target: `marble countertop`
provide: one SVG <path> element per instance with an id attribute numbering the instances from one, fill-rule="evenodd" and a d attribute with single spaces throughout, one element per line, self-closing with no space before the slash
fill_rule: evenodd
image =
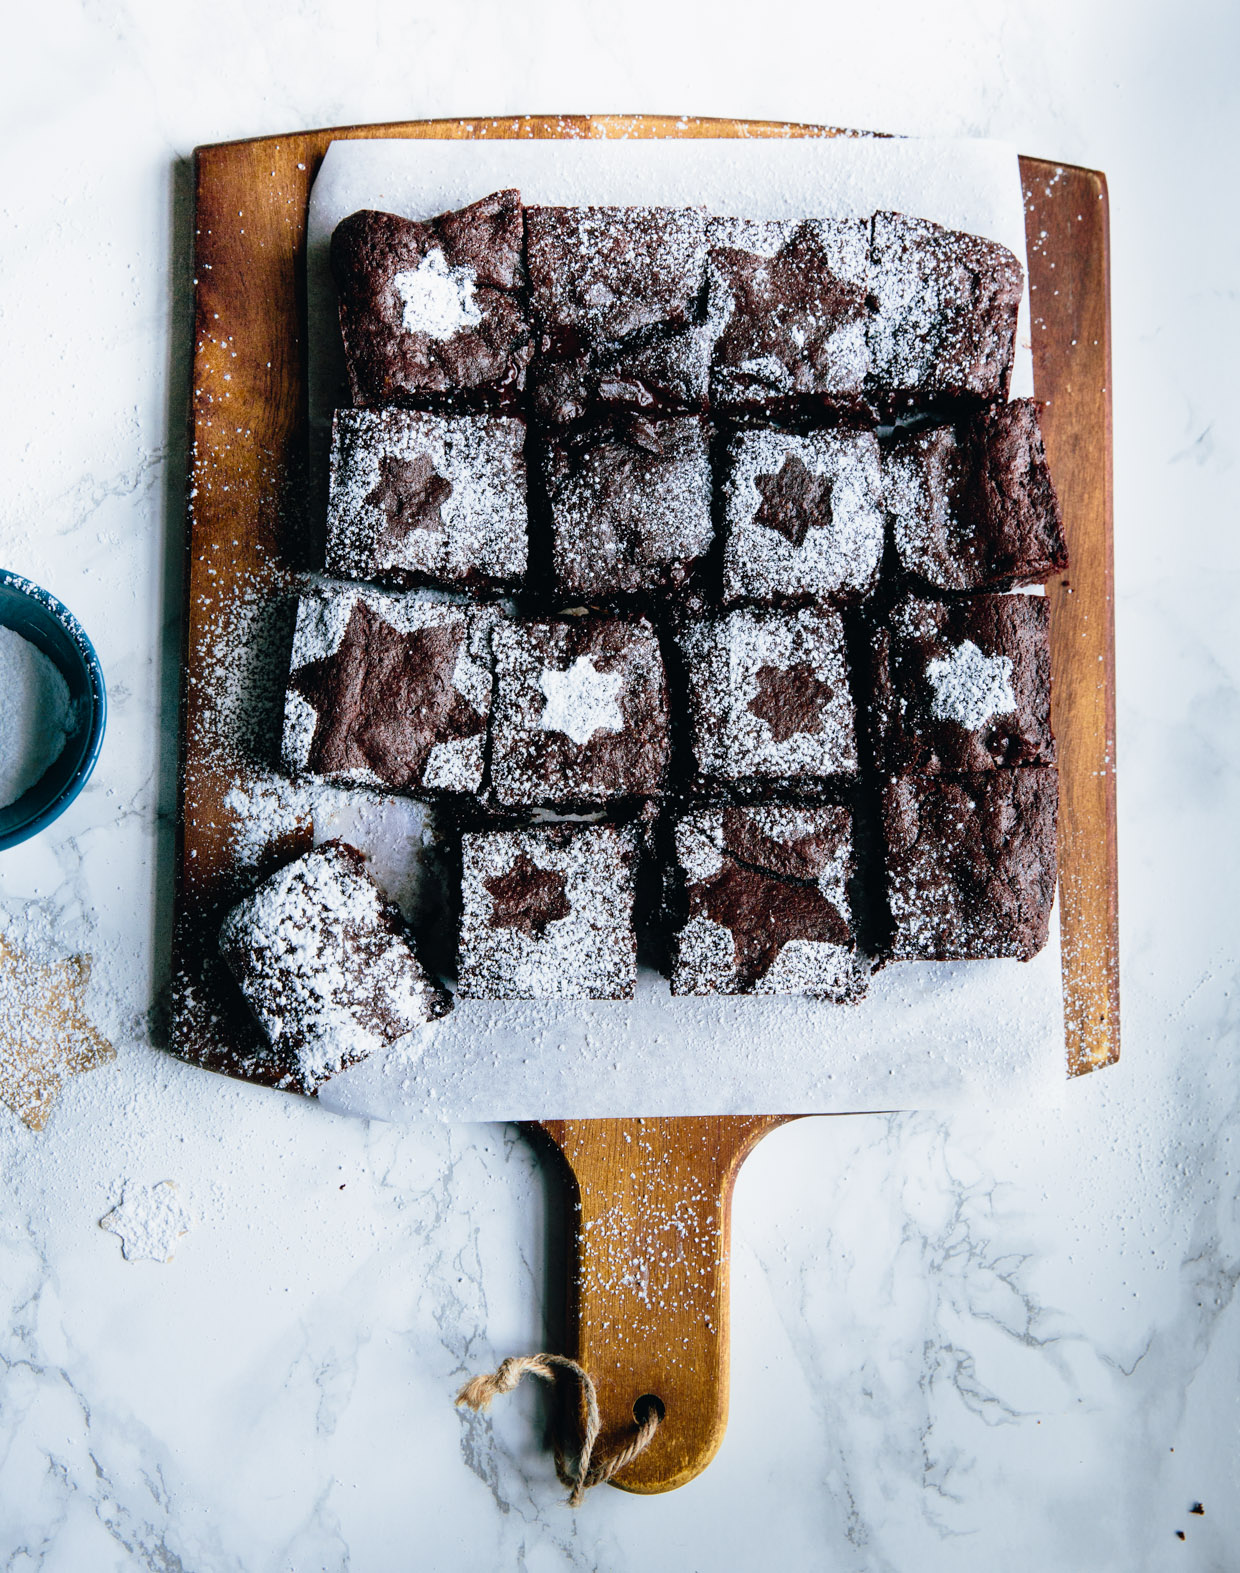
<path id="1" fill-rule="evenodd" d="M 0 1565 L 10 1570 L 281 1573 L 285 1570 L 814 1568 L 853 1573 L 1009 1568 L 1014 1573 L 1224 1572 L 1239 1555 L 1240 1199 L 1236 1145 L 1240 1052 L 1235 991 L 1240 798 L 1235 485 L 1240 228 L 1231 189 L 1240 15 L 1223 3 L 1013 7 L 892 0 L 876 54 L 873 14 L 771 5 L 635 0 L 621 10 L 565 0 L 223 4 L 57 0 L 9 20 L 0 72 L 0 558 L 67 601 L 97 642 L 113 701 L 103 759 L 89 788 L 49 832 L 0 857 L 0 933 L 32 955 L 94 957 L 87 1004 L 118 1060 L 70 1082 L 41 1134 L 0 1113 Z M 560 1279 L 554 1179 L 514 1127 L 370 1125 L 186 1068 L 159 1051 L 166 992 L 188 347 L 189 154 L 196 143 L 316 125 L 447 114 L 616 109 L 747 115 L 1012 139 L 1028 152 L 1106 169 L 1112 196 L 1123 1061 L 1072 1086 L 1064 1109 L 993 1117 L 911 1114 L 803 1120 L 766 1138 L 741 1172 L 734 1213 L 731 1421 L 721 1454 L 702 1478 L 664 1498 L 601 1490 L 570 1512 L 542 1447 L 539 1399 L 523 1390 L 477 1421 L 450 1403 L 462 1376 L 543 1346 Z M 145 1205 L 165 1198 L 186 1230 L 169 1263 L 127 1258 L 106 1214 L 137 1253 Z"/>

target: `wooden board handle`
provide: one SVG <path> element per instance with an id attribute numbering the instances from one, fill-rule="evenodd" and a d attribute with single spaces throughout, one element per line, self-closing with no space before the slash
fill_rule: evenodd
<path id="1" fill-rule="evenodd" d="M 786 1121 L 780 1116 L 549 1121 L 540 1123 L 567 1162 L 575 1192 L 574 1266 L 570 1277 L 569 1350 L 596 1382 L 602 1427 L 597 1452 L 605 1456 L 633 1437 L 637 1402 L 652 1395 L 662 1407 L 663 1419 L 648 1449 L 615 1477 L 614 1483 L 633 1492 L 652 1493 L 677 1489 L 702 1471 L 719 1449 L 727 1423 L 729 1347 L 729 1258 L 732 1191 L 742 1161 L 763 1134 Z"/>

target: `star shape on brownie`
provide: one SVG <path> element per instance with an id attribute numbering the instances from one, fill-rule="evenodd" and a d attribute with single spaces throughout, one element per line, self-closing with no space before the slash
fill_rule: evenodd
<path id="1" fill-rule="evenodd" d="M 431 749 L 438 743 L 478 735 L 485 730 L 485 719 L 452 682 L 463 632 L 440 624 L 401 633 L 360 598 L 355 604 L 341 642 L 333 654 L 308 663 L 291 675 L 290 684 L 316 711 L 316 725 L 305 765 L 320 774 L 339 774 L 365 767 L 386 784 L 402 790 L 420 784 Z"/>
<path id="2" fill-rule="evenodd" d="M 452 493 L 452 483 L 437 473 L 429 456 L 421 453 L 411 460 L 384 454 L 379 461 L 379 481 L 364 499 L 365 504 L 381 511 L 386 521 L 385 534 L 391 542 L 398 544 L 413 531 L 421 529 L 438 530 L 443 528 L 442 505 Z"/>
<path id="3" fill-rule="evenodd" d="M 767 724 L 775 743 L 784 743 L 796 734 L 816 734 L 822 731 L 822 710 L 833 696 L 834 690 L 831 684 L 817 675 L 813 666 L 807 662 L 798 662 L 786 667 L 763 665 L 756 672 L 757 691 L 747 708 Z"/>
<path id="4" fill-rule="evenodd" d="M 145 1260 L 166 1263 L 172 1260 L 177 1240 L 188 1232 L 194 1220 L 190 1210 L 181 1199 L 180 1189 L 175 1182 L 165 1180 L 152 1185 L 124 1185 L 121 1201 L 99 1220 L 99 1227 L 117 1235 L 121 1241 L 123 1258 L 128 1261 Z"/>
<path id="5" fill-rule="evenodd" d="M 754 522 L 781 534 L 796 548 L 801 548 L 810 525 L 828 525 L 832 520 L 830 480 L 813 474 L 797 455 L 789 453 L 777 475 L 760 475 L 755 478 L 755 485 L 763 499 L 754 517 Z"/>
<path id="6" fill-rule="evenodd" d="M 933 659 L 926 665 L 926 678 L 933 692 L 931 715 L 936 719 L 953 721 L 970 730 L 978 730 L 995 716 L 1011 714 L 1016 709 L 1017 701 L 1012 686 L 1013 660 L 1005 655 L 988 656 L 972 640 L 966 639 L 945 657 Z"/>
<path id="7" fill-rule="evenodd" d="M 492 899 L 491 926 L 499 928 L 514 928 L 540 940 L 550 923 L 566 918 L 571 910 L 566 894 L 566 879 L 563 873 L 541 868 L 523 851 L 504 874 L 487 878 L 483 883 Z"/>
<path id="8" fill-rule="evenodd" d="M 833 274 L 820 244 L 803 228 L 772 258 L 729 249 L 724 252 L 734 308 L 720 339 L 719 350 L 730 365 L 772 357 L 796 376 L 797 368 L 825 369 L 832 333 L 843 322 L 863 315 L 866 292 L 858 285 Z"/>
<path id="9" fill-rule="evenodd" d="M 70 1078 L 115 1059 L 114 1048 L 95 1028 L 85 1012 L 84 993 L 90 977 L 91 957 L 78 955 L 44 964 L 34 961 L 0 937 L 0 1101 L 33 1130 L 42 1130 L 60 1092 Z"/>
<path id="10" fill-rule="evenodd" d="M 563 732 L 578 746 L 587 744 L 597 731 L 621 732 L 625 725 L 618 701 L 623 685 L 622 673 L 597 671 L 590 656 L 582 655 L 565 671 L 547 669 L 541 673 L 539 681 L 546 703 L 538 725 L 540 730 Z"/>
<path id="11" fill-rule="evenodd" d="M 740 980 L 748 986 L 765 975 L 786 943 L 796 939 L 840 945 L 849 944 L 849 927 L 835 905 L 813 883 L 784 880 L 758 868 L 727 857 L 720 871 L 693 896 L 693 909 L 732 931 L 735 950 L 735 963 Z"/>

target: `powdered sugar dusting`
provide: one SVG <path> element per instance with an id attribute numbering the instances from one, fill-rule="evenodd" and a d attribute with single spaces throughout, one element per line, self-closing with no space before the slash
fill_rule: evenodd
<path id="1" fill-rule="evenodd" d="M 738 610 L 721 619 L 692 626 L 680 638 L 691 675 L 693 749 L 702 773 L 722 780 L 744 780 L 750 776 L 823 778 L 839 774 L 853 775 L 858 768 L 853 707 L 847 681 L 842 624 L 834 612 L 807 610 L 788 615 Z M 779 740 L 769 721 L 755 712 L 754 703 L 761 705 L 760 685 L 764 674 L 777 676 L 793 668 L 807 668 L 823 683 L 810 730 L 797 729 Z"/>
<path id="2" fill-rule="evenodd" d="M 620 732 L 625 724 L 618 703 L 624 680 L 620 672 L 598 672 L 590 656 L 582 655 L 565 671 L 544 668 L 539 677 L 539 685 L 547 701 L 538 725 L 540 730 L 564 732 L 575 744 L 584 745 L 599 731 Z"/>
<path id="3" fill-rule="evenodd" d="M 172 1260 L 177 1241 L 188 1232 L 194 1220 L 192 1212 L 183 1199 L 180 1188 L 175 1182 L 165 1180 L 153 1185 L 126 1184 L 119 1204 L 99 1220 L 100 1227 L 120 1237 L 124 1259 L 128 1261 L 143 1260 L 166 1263 Z"/>
<path id="4" fill-rule="evenodd" d="M 441 416 L 425 412 L 391 410 L 338 410 L 334 416 L 328 520 L 327 571 L 344 577 L 400 585 L 420 581 L 456 585 L 477 579 L 506 586 L 522 577 L 528 561 L 524 421 L 504 416 Z M 383 500 L 385 466 L 422 464 L 426 478 L 439 477 L 441 500 L 415 528 L 395 529 Z"/>
<path id="5" fill-rule="evenodd" d="M 437 247 L 430 250 L 415 269 L 398 272 L 392 277 L 392 283 L 403 304 L 402 324 L 406 332 L 422 335 L 440 341 L 450 339 L 464 329 L 480 326 L 482 320 L 481 311 L 475 301 L 477 282 L 474 270 L 463 266 L 449 266 L 441 249 Z"/>
<path id="6" fill-rule="evenodd" d="M 437 993 L 410 947 L 394 931 L 374 884 L 335 843 L 323 846 L 279 871 L 230 912 L 221 930 L 220 947 L 253 1011 L 274 1046 L 292 1053 L 304 1091 L 371 1052 L 425 1025 L 438 1011 Z"/>
<path id="7" fill-rule="evenodd" d="M 636 947 L 633 926 L 634 892 L 629 834 L 609 826 L 465 834 L 463 841 L 461 957 L 459 986 L 462 996 L 501 999 L 619 999 L 632 995 L 636 971 Z M 495 924 L 495 883 L 509 875 L 521 858 L 540 871 L 561 877 L 568 914 L 547 923 L 541 932 Z"/>
<path id="8" fill-rule="evenodd" d="M 973 641 L 966 639 L 945 657 L 933 659 L 927 663 L 926 676 L 934 694 L 930 713 L 937 719 L 952 720 L 971 730 L 978 730 L 994 716 L 1009 714 L 1016 710 L 1016 698 L 1012 686 L 1013 660 L 1007 655 L 987 656 Z"/>
<path id="9" fill-rule="evenodd" d="M 884 533 L 878 444 L 871 432 L 824 431 L 802 436 L 764 430 L 741 432 L 728 447 L 723 480 L 724 514 L 727 533 L 724 557 L 724 593 L 727 600 L 753 599 L 768 602 L 800 594 L 826 600 L 866 595 L 876 582 L 882 557 Z M 765 498 L 758 481 L 774 486 L 790 461 L 829 485 L 829 505 L 806 530 L 801 545 L 758 520 Z"/>

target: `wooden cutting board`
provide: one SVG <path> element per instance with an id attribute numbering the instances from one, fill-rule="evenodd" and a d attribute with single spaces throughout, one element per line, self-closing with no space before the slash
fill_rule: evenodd
<path id="1" fill-rule="evenodd" d="M 820 137 L 841 134 L 826 128 L 765 122 L 613 116 L 425 121 L 324 130 L 203 147 L 195 155 L 194 338 L 176 909 L 172 1047 L 184 1059 L 223 1072 L 259 1047 L 251 1024 L 214 955 L 221 914 L 257 877 L 237 864 L 234 814 L 225 797 L 253 769 L 246 757 L 222 758 L 209 674 L 224 625 L 307 566 L 307 414 L 304 251 L 309 188 L 330 141 L 342 138 Z M 1119 1052 L 1108 211 L 1105 177 L 1094 171 L 1022 157 L 1031 288 L 1034 368 L 1050 462 L 1064 511 L 1073 567 L 1049 586 L 1055 727 L 1061 761 L 1060 888 L 1067 1069 L 1076 1075 L 1116 1061 Z M 728 1254 L 732 1187 L 746 1153 L 786 1117 L 776 1116 L 544 1122 L 540 1128 L 566 1162 L 577 1226 L 570 1303 L 571 1350 L 597 1380 L 605 1448 L 633 1431 L 635 1401 L 657 1396 L 666 1414 L 651 1446 L 616 1481 L 630 1490 L 653 1493 L 680 1486 L 707 1466 L 726 1427 L 728 1375 Z M 308 846 L 308 823 L 264 849 L 258 873 Z"/>

